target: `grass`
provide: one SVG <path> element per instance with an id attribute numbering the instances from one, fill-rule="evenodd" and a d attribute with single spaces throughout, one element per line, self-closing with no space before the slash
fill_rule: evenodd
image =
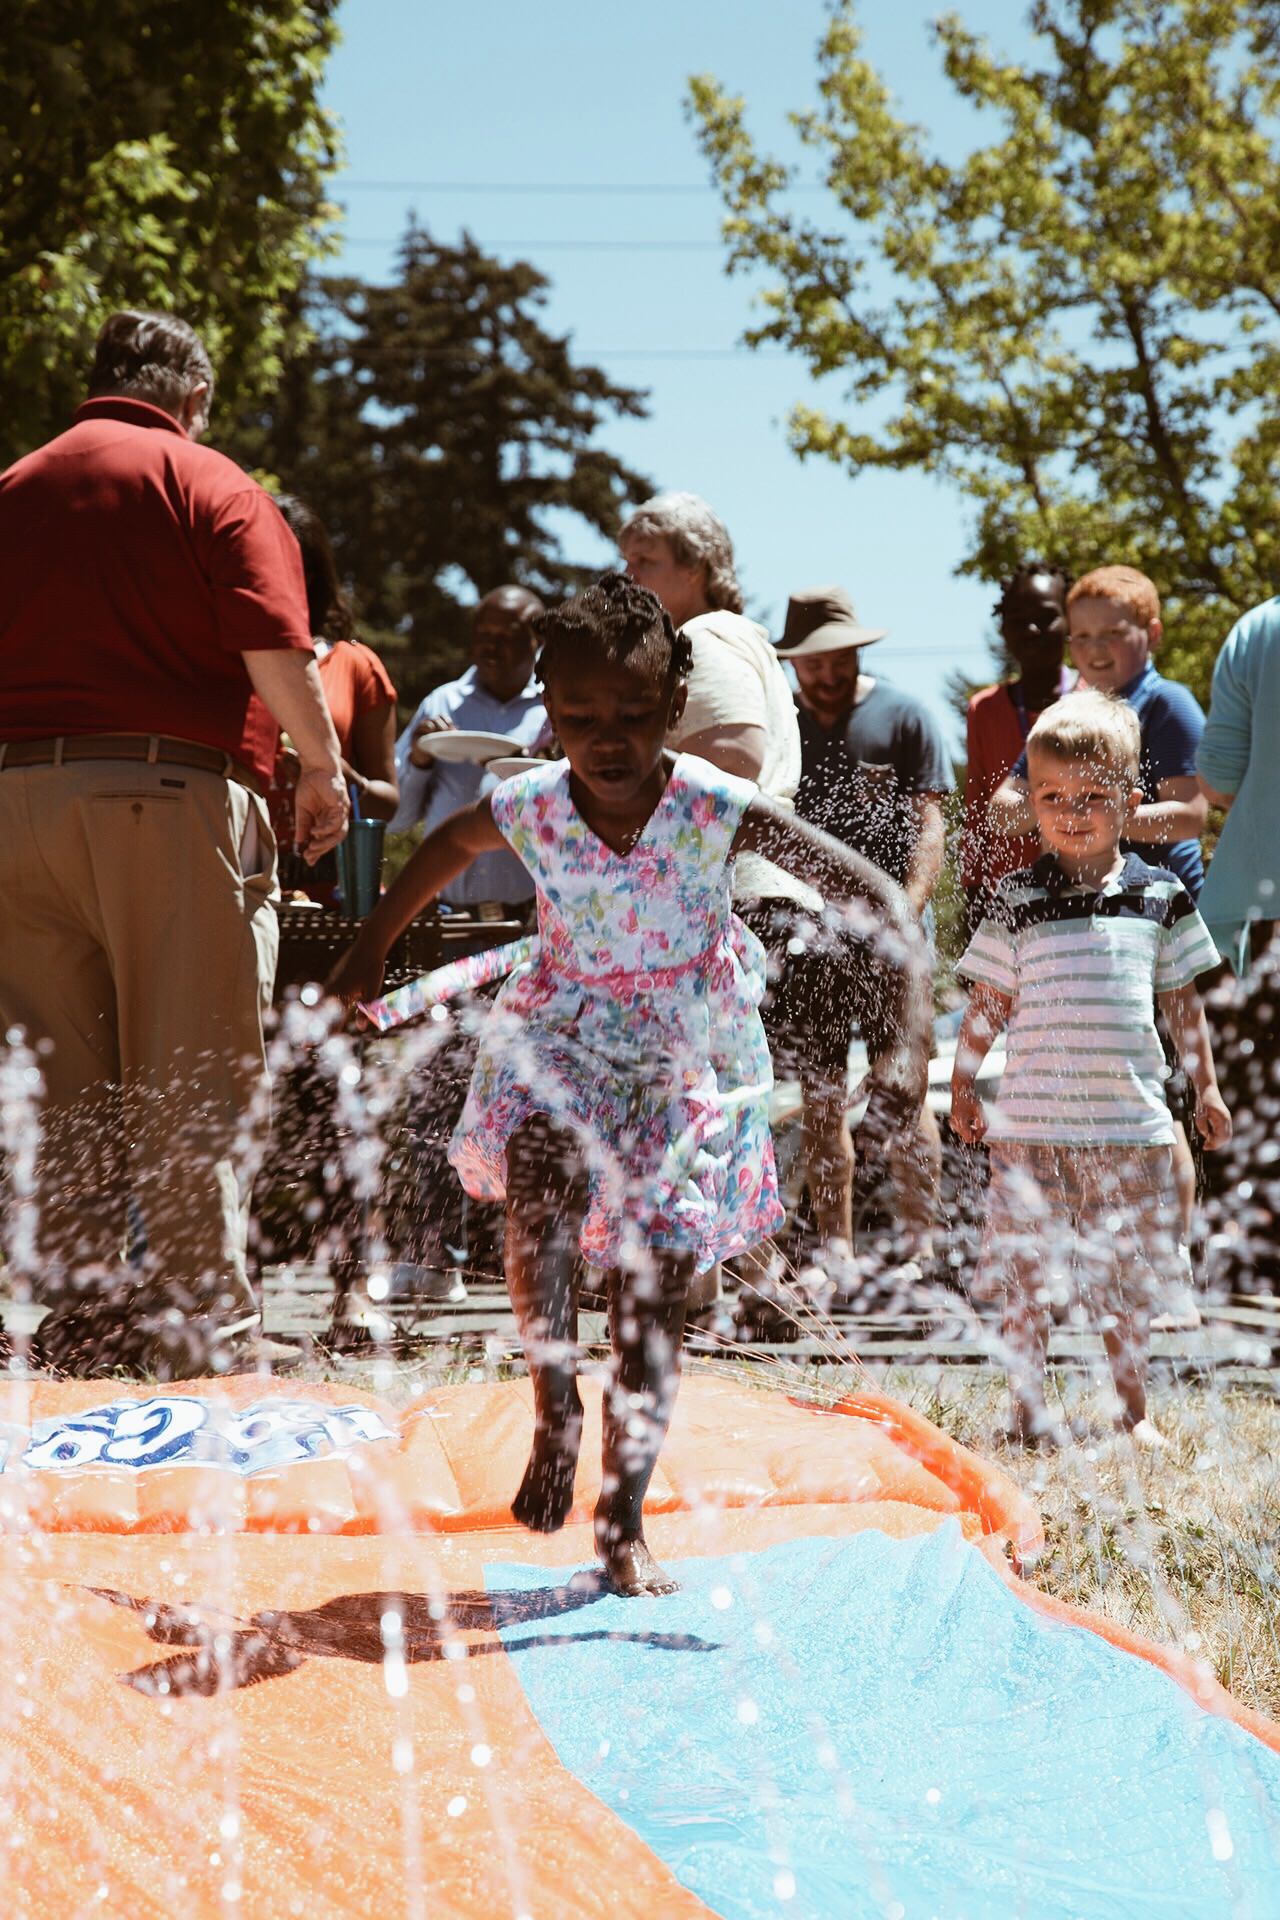
<path id="1" fill-rule="evenodd" d="M 1152 1640 L 1180 1647 L 1207 1661 L 1223 1685 L 1245 1704 L 1280 1721 L 1280 1405 L 1267 1393 L 1216 1384 L 1151 1388 L 1151 1414 L 1171 1444 L 1165 1453 L 1143 1454 L 1111 1430 L 1102 1390 L 1082 1375 L 1057 1375 L 1055 1383 L 1062 1414 L 1087 1428 L 1087 1438 L 1056 1453 L 1033 1454 L 1008 1446 L 1001 1437 L 1005 1390 L 999 1374 L 964 1366 L 892 1368 L 876 1383 L 923 1414 L 959 1442 L 997 1463 L 1033 1498 L 1045 1522 L 1046 1553 L 1026 1570 L 1027 1578 L 1055 1597 L 1093 1610 Z M 742 1375 L 827 1404 L 867 1379 L 859 1370 L 773 1363 L 743 1367 Z"/>

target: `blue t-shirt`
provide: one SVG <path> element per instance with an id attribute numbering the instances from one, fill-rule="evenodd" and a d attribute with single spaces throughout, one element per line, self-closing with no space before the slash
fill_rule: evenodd
<path id="1" fill-rule="evenodd" d="M 858 851 L 900 884 L 906 881 L 921 827 L 911 800 L 918 794 L 950 792 L 954 785 L 953 767 L 939 728 L 921 702 L 878 677 L 874 685 L 833 730 L 824 730 L 804 707 L 797 708 L 803 771 L 795 799 L 795 813 Z"/>
<path id="2" fill-rule="evenodd" d="M 1160 783 L 1169 779 L 1195 776 L 1197 751 L 1205 728 L 1205 714 L 1188 688 L 1161 677 L 1148 659 L 1139 675 L 1119 692 L 1139 717 L 1141 736 L 1139 783 L 1146 803 L 1158 801 Z M 1121 850 L 1174 872 L 1193 900 L 1198 899 L 1204 880 L 1203 858 L 1199 839 L 1186 839 L 1172 844 L 1140 843 L 1121 840 Z M 1011 772 L 1016 779 L 1027 780 L 1027 757 L 1025 749 Z"/>

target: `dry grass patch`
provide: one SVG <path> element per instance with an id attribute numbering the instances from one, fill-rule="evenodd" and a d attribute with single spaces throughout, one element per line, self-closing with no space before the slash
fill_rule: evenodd
<path id="1" fill-rule="evenodd" d="M 1056 1386 L 1061 1414 L 1088 1429 L 1085 1439 L 1056 1453 L 1032 1454 L 1008 1446 L 1000 1436 L 1005 1397 L 1001 1378 L 987 1371 L 955 1366 L 892 1368 L 880 1384 L 967 1446 L 998 1462 L 1035 1500 L 1046 1523 L 1047 1552 L 1026 1574 L 1040 1588 L 1073 1604 L 1086 1606 L 1157 1642 L 1175 1644 L 1208 1660 L 1221 1682 L 1245 1704 L 1280 1720 L 1280 1404 L 1264 1390 L 1235 1388 L 1221 1382 L 1151 1389 L 1151 1414 L 1171 1444 L 1165 1453 L 1144 1454 L 1110 1428 L 1103 1390 L 1083 1376 L 1057 1376 Z M 850 1369 L 793 1369 L 792 1389 L 828 1403 L 866 1378 Z M 787 1368 L 767 1370 L 778 1385 Z"/>

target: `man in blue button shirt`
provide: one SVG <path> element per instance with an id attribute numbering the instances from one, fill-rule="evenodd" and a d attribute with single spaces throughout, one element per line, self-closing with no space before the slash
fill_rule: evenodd
<path id="1" fill-rule="evenodd" d="M 423 742 L 446 730 L 481 731 L 509 737 L 513 754 L 535 749 L 549 731 L 541 690 L 533 676 L 535 645 L 531 622 L 544 603 L 528 589 L 508 584 L 486 595 L 473 610 L 471 636 L 472 665 L 462 676 L 431 691 L 397 741 L 395 758 L 401 798 L 390 828 L 402 832 L 422 822 L 427 832 L 496 783 L 483 765 L 440 760 L 424 750 Z M 392 1295 L 460 1302 L 467 1298 L 450 1253 L 470 1231 L 460 1218 L 461 1194 L 445 1153 L 471 1075 L 478 1036 L 457 1027 L 415 1068 L 408 1102 L 409 1116 L 402 1148 L 406 1159 L 405 1200 L 388 1222 L 388 1237 L 399 1254 L 392 1271 Z M 500 908 L 517 914 L 531 907 L 535 890 L 527 870 L 512 852 L 483 854 L 450 883 L 442 898 L 445 906 L 478 914 Z M 500 1210 L 486 1209 L 491 1222 Z"/>
<path id="2" fill-rule="evenodd" d="M 541 691 L 532 674 L 535 647 L 531 621 L 544 607 L 538 596 L 525 588 L 509 585 L 494 590 L 478 603 L 472 617 L 472 665 L 462 676 L 431 691 L 397 741 L 395 758 L 401 801 L 389 828 L 401 832 L 421 823 L 427 833 L 455 811 L 475 801 L 490 777 L 479 763 L 439 761 L 423 744 L 443 730 L 481 731 L 509 737 L 513 754 L 533 750 L 548 729 Z M 505 851 L 482 855 L 452 881 L 442 898 L 447 906 L 474 911 L 481 906 L 522 905 L 533 899 L 533 882 L 515 855 Z"/>

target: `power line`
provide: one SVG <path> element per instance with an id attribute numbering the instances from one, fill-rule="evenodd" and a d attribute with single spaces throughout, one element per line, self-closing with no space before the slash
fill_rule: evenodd
<path id="1" fill-rule="evenodd" d="M 672 347 L 609 349 L 579 347 L 575 344 L 574 352 L 596 360 L 657 359 L 682 360 L 768 359 L 793 357 L 784 349 L 753 349 L 749 347 L 686 348 Z M 359 359 L 401 359 L 466 358 L 467 347 L 417 347 L 407 342 L 364 346 L 359 347 Z M 485 366 L 504 364 L 491 356 L 480 363 Z"/>
<path id="2" fill-rule="evenodd" d="M 690 195 L 715 193 L 719 190 L 710 183 L 640 182 L 497 182 L 402 180 L 398 181 L 343 179 L 333 183 L 336 190 L 491 194 L 600 195 Z M 825 190 L 822 182 L 796 182 L 785 185 L 788 192 L 816 192 Z"/>
<path id="3" fill-rule="evenodd" d="M 722 243 L 718 241 L 663 240 L 567 239 L 539 240 L 485 240 L 485 249 L 506 249 L 532 251 L 560 250 L 639 251 L 722 251 Z M 401 245 L 404 235 L 393 238 L 353 238 L 344 240 L 343 245 L 349 248 L 386 248 Z"/>

